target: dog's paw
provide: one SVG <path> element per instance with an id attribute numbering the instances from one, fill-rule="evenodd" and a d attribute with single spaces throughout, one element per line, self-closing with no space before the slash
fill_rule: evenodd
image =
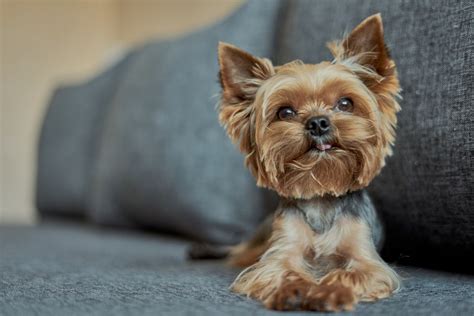
<path id="1" fill-rule="evenodd" d="M 275 292 L 265 303 L 266 307 L 270 309 L 279 310 L 302 310 L 309 290 L 312 285 L 306 281 L 300 280 L 296 280 L 298 281 L 287 282 L 278 288 Z"/>
<path id="2" fill-rule="evenodd" d="M 321 285 L 328 285 L 337 284 L 351 289 L 354 294 L 362 301 L 373 301 L 388 297 L 399 287 L 399 283 L 397 275 L 388 270 L 381 269 L 377 270 L 361 271 L 356 270 L 352 271 L 338 270 L 331 271 L 321 282 Z"/>
<path id="3" fill-rule="evenodd" d="M 344 286 L 340 284 L 334 284 L 330 285 L 319 285 L 314 287 L 308 294 L 305 303 L 305 309 L 309 310 L 322 311 L 348 311 L 353 310 L 357 301 L 356 295 L 354 293 L 351 288 Z"/>
<path id="4" fill-rule="evenodd" d="M 330 311 L 334 311 L 353 310 L 357 300 L 355 295 L 351 289 L 340 284 L 322 284 L 320 285 L 302 280 L 295 280 L 297 281 L 287 282 L 282 284 L 265 303 L 266 307 L 271 309 L 288 311 L 293 310 Z"/>

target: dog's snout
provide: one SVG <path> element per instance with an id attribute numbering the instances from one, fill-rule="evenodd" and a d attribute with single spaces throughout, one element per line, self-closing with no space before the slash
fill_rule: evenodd
<path id="1" fill-rule="evenodd" d="M 306 128 L 310 133 L 311 135 L 316 136 L 321 136 L 325 134 L 330 130 L 331 124 L 329 118 L 326 116 L 314 116 L 316 117 L 311 117 L 306 123 Z"/>

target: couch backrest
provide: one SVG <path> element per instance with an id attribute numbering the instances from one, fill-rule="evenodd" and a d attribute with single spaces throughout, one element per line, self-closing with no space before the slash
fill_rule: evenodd
<path id="1" fill-rule="evenodd" d="M 86 212 L 95 222 L 147 226 L 157 229 L 176 232 L 202 240 L 228 243 L 237 241 L 250 232 L 273 205 L 255 185 L 253 180 L 243 166 L 243 159 L 231 144 L 218 124 L 215 109 L 218 94 L 216 48 L 218 40 L 228 41 L 257 55 L 273 58 L 276 64 L 298 59 L 311 63 L 332 59 L 324 43 L 339 38 L 369 15 L 381 12 L 385 27 L 385 37 L 397 65 L 403 92 L 395 152 L 380 175 L 370 186 L 372 196 L 385 219 L 388 234 L 385 254 L 397 260 L 406 257 L 433 262 L 454 256 L 462 259 L 474 257 L 473 157 L 473 22 L 474 8 L 471 1 L 333 0 L 255 1 L 244 5 L 225 21 L 178 39 L 152 43 L 136 50 L 123 62 L 109 72 L 80 87 L 59 90 L 53 100 L 45 120 L 39 148 L 38 205 L 43 212 Z"/>

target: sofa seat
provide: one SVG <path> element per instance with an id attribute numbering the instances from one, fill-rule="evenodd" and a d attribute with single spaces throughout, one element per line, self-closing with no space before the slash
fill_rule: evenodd
<path id="1" fill-rule="evenodd" d="M 120 231 L 73 222 L 47 221 L 35 227 L 0 226 L 0 315 L 124 315 L 128 314 L 149 315 L 281 315 L 281 313 L 266 310 L 257 302 L 230 292 L 228 287 L 239 271 L 230 268 L 218 261 L 190 261 L 186 259 L 187 241 L 173 237 L 133 231 Z M 404 280 L 402 291 L 392 297 L 376 303 L 360 303 L 352 314 L 360 315 L 474 315 L 474 276 L 449 273 L 410 267 L 397 267 Z"/>

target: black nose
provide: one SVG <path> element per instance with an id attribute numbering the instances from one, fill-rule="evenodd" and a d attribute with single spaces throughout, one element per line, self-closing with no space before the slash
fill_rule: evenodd
<path id="1" fill-rule="evenodd" d="M 306 129 L 310 131 L 311 135 L 316 136 L 321 136 L 327 133 L 330 129 L 330 121 L 328 117 L 324 116 L 317 116 L 315 117 L 311 117 L 306 123 Z"/>

